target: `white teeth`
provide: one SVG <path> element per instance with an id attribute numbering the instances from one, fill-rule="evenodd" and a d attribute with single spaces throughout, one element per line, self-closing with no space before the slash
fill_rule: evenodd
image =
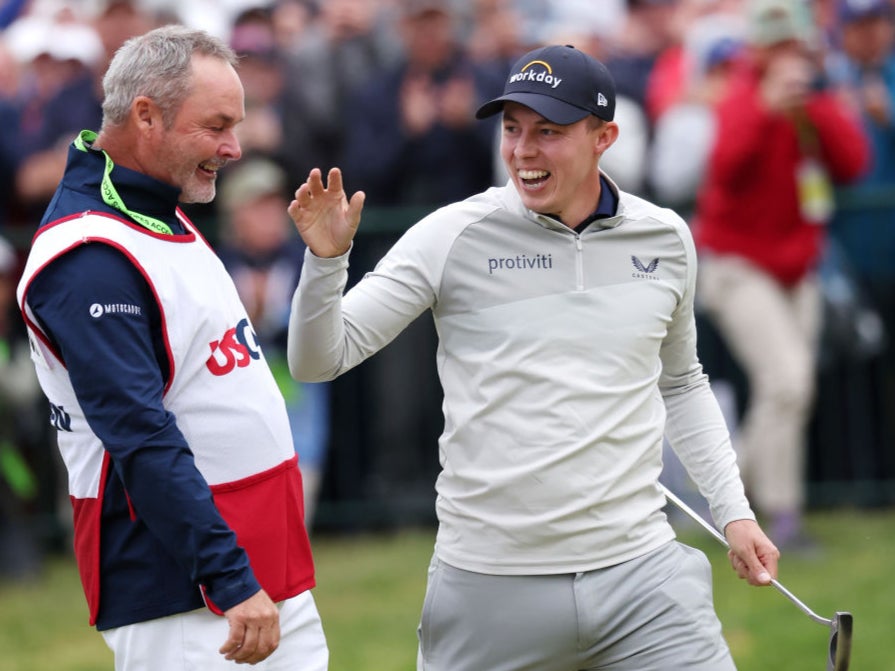
<path id="1" fill-rule="evenodd" d="M 549 173 L 547 171 L 539 170 L 519 170 L 518 174 L 521 179 L 537 179 L 546 177 Z"/>

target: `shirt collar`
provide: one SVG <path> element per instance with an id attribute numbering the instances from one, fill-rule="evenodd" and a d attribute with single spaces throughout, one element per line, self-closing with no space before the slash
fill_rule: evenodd
<path id="1" fill-rule="evenodd" d="M 607 178 L 600 172 L 600 182 L 601 186 L 600 195 L 596 210 L 587 218 L 573 229 L 579 233 L 585 230 L 590 224 L 599 219 L 603 219 L 615 216 L 618 208 L 618 196 Z"/>
<path id="2" fill-rule="evenodd" d="M 184 234 L 186 230 L 176 215 L 180 193 L 179 189 L 147 175 L 115 164 L 110 175 L 116 188 L 129 209 L 157 218 L 167 223 L 176 234 Z M 99 192 L 105 161 L 102 153 L 88 145 L 86 152 L 78 150 L 72 145 L 69 150 L 68 163 L 63 183 L 68 188 L 81 192 L 88 190 L 95 194 Z M 96 209 L 120 216 L 127 216 L 98 200 Z"/>

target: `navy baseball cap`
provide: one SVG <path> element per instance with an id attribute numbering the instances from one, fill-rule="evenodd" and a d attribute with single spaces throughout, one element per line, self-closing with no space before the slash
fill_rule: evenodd
<path id="1" fill-rule="evenodd" d="M 864 19 L 869 17 L 884 16 L 890 15 L 892 8 L 887 0 L 840 0 L 838 8 L 839 19 L 844 23 L 848 23 Z"/>
<path id="2" fill-rule="evenodd" d="M 512 101 L 528 107 L 550 121 L 560 125 L 572 124 L 591 114 L 609 122 L 614 118 L 616 97 L 614 80 L 604 64 L 572 46 L 555 45 L 535 49 L 525 54 L 513 65 L 505 85 L 503 95 L 484 104 L 476 111 L 476 118 L 484 119 L 502 111 L 505 102 Z"/>

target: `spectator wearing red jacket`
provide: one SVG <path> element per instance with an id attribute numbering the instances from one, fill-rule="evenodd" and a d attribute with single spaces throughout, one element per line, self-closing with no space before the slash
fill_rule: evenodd
<path id="1" fill-rule="evenodd" d="M 701 256 L 700 302 L 745 374 L 749 399 L 738 433 L 737 446 L 744 480 L 759 513 L 769 518 L 770 535 L 781 550 L 813 547 L 800 526 L 803 506 L 806 429 L 815 393 L 815 363 L 821 323 L 821 292 L 816 269 L 823 251 L 828 221 L 833 211 L 833 185 L 857 179 L 869 162 L 869 145 L 854 114 L 830 91 L 823 89 L 808 9 L 793 0 L 755 0 L 749 7 L 750 55 L 716 110 L 718 130 L 697 207 L 695 235 Z"/>

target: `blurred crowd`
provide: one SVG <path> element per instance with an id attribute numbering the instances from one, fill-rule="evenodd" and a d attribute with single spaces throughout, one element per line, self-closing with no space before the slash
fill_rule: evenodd
<path id="1" fill-rule="evenodd" d="M 802 233 L 799 277 L 768 271 L 795 315 L 802 307 L 795 288 L 804 275 L 815 281 L 820 302 L 791 328 L 807 333 L 789 341 L 802 364 L 789 374 L 774 366 L 751 374 L 746 347 L 731 349 L 748 372 L 753 396 L 763 402 L 743 415 L 744 431 L 764 434 L 763 422 L 792 421 L 791 434 L 779 440 L 802 444 L 816 389 L 808 382 L 815 360 L 861 372 L 861 402 L 854 418 L 875 448 L 865 469 L 895 479 L 895 428 L 886 404 L 895 398 L 895 353 L 886 336 L 895 329 L 895 0 L 307 0 L 7 0 L 0 4 L 0 238 L 0 499 L 0 548 L 20 547 L 19 559 L 28 556 L 27 532 L 14 523 L 31 514 L 37 551 L 64 538 L 58 480 L 64 477 L 41 447 L 49 441 L 41 397 L 27 364 L 28 350 L 13 296 L 23 254 L 62 173 L 68 146 L 79 130 L 100 128 L 101 77 L 110 58 L 125 39 L 173 21 L 207 30 L 227 40 L 239 55 L 248 116 L 237 129 L 244 159 L 221 172 L 217 201 L 187 210 L 220 250 L 271 353 L 283 344 L 290 297 L 301 263 L 301 244 L 289 229 L 284 205 L 311 168 L 341 166 L 348 191 L 366 190 L 368 208 L 433 207 L 466 197 L 506 179 L 496 155 L 499 121 L 477 122 L 472 113 L 481 102 L 500 94 L 511 64 L 528 49 L 550 43 L 573 44 L 602 60 L 616 78 L 619 139 L 600 164 L 620 188 L 677 209 L 697 230 L 706 221 L 700 253 L 750 259 L 750 249 L 737 249 L 710 221 L 727 221 L 764 222 L 766 230 L 789 218 L 816 224 L 813 233 Z M 282 370 L 283 393 L 294 406 L 298 449 L 312 483 L 324 466 L 329 415 L 326 388 L 297 387 Z M 804 495 L 778 497 L 746 479 L 770 513 L 783 504 L 791 518 L 780 518 L 780 539 L 796 527 Z M 726 339 L 737 327 L 718 305 L 739 305 L 737 296 L 705 296 L 707 312 Z M 798 119 L 812 105 L 831 112 L 835 142 Z M 0 553 L 0 573 L 34 565 Z M 772 231 L 751 242 L 765 248 L 789 243 Z M 764 307 L 744 318 L 754 324 L 771 323 L 773 312 Z M 778 447 L 793 452 L 792 469 L 804 471 L 803 447 Z M 775 115 L 793 132 L 776 132 Z"/>

